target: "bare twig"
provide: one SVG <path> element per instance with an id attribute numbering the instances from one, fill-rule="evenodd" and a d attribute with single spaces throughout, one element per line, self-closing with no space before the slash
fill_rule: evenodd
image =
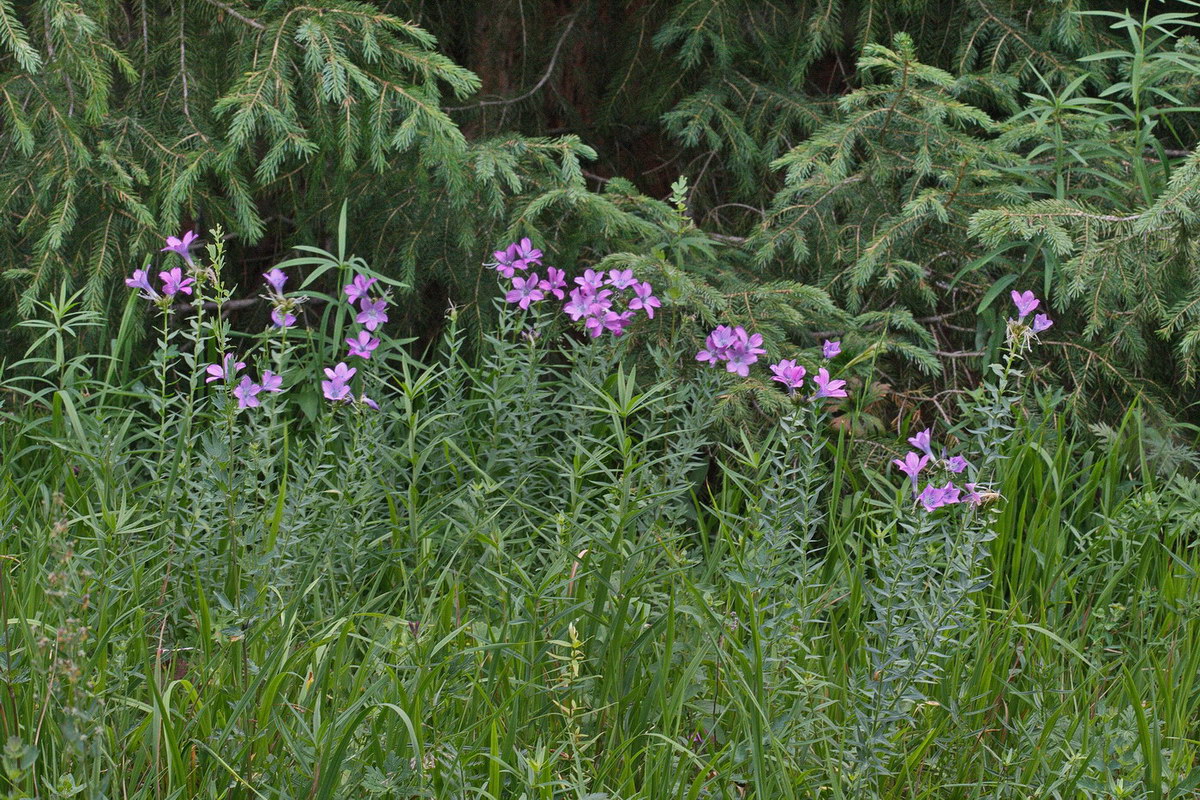
<path id="1" fill-rule="evenodd" d="M 515 98 L 496 100 L 485 100 L 471 105 L 463 106 L 443 107 L 447 111 L 465 111 L 487 106 L 508 105 L 516 103 L 528 98 L 541 89 L 549 79 L 555 67 L 561 48 L 579 16 L 579 10 L 572 17 L 564 30 L 557 43 L 546 71 L 541 78 L 529 91 Z"/>
<path id="2" fill-rule="evenodd" d="M 265 30 L 266 26 L 257 20 L 242 14 L 229 5 L 219 0 L 205 0 L 211 4 L 223 10 L 242 22 L 258 30 Z"/>

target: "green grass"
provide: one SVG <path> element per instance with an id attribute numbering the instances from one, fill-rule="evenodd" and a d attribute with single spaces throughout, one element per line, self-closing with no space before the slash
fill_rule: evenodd
<path id="1" fill-rule="evenodd" d="M 47 327 L 46 359 L 9 372 L 0 462 L 0 732 L 7 741 L 0 787 L 5 798 L 680 798 L 1184 798 L 1197 791 L 1197 704 L 1200 697 L 1200 560 L 1195 547 L 1200 485 L 1157 463 L 1136 410 L 1102 442 L 1023 399 L 987 468 L 1001 498 L 982 507 L 918 514 L 905 499 L 902 478 L 879 455 L 819 420 L 802 418 L 797 431 L 727 447 L 713 440 L 713 419 L 733 376 L 680 374 L 670 347 L 636 373 L 606 352 L 579 346 L 559 355 L 504 331 L 474 365 L 458 354 L 453 331 L 427 367 L 397 356 L 374 375 L 383 412 L 320 409 L 314 417 L 281 403 L 234 415 L 213 391 L 188 384 L 185 354 L 165 374 L 177 391 L 159 411 L 156 374 L 126 367 L 128 329 L 104 352 L 72 357 L 67 322 L 87 319 L 63 307 Z M 978 430 L 980 400 L 963 408 L 964 455 Z"/>

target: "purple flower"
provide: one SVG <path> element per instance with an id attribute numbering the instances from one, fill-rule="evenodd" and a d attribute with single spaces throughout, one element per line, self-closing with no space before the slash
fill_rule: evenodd
<path id="1" fill-rule="evenodd" d="M 262 276 L 275 294 L 282 294 L 284 285 L 288 279 L 286 274 L 280 268 L 273 268 Z"/>
<path id="2" fill-rule="evenodd" d="M 713 330 L 706 339 L 705 348 L 697 353 L 696 360 L 709 363 L 709 366 L 714 366 L 720 361 L 728 360 L 729 350 L 737 341 L 737 337 L 733 328 L 722 325 Z"/>
<path id="3" fill-rule="evenodd" d="M 615 312 L 605 310 L 596 304 L 591 307 L 591 312 L 585 319 L 585 329 L 591 338 L 597 338 L 603 334 L 605 330 L 623 331 L 623 327 L 620 321 L 620 315 Z"/>
<path id="4" fill-rule="evenodd" d="M 742 377 L 747 377 L 749 373 L 749 367 L 758 360 L 758 356 L 767 352 L 761 346 L 763 339 L 761 335 L 756 333 L 749 336 L 740 325 L 733 330 L 736 340 L 734 345 L 728 349 L 728 357 L 726 367 L 728 372 L 737 374 Z"/>
<path id="5" fill-rule="evenodd" d="M 361 311 L 356 318 L 356 322 L 363 325 L 369 331 L 373 331 L 389 320 L 386 311 L 387 303 L 383 298 L 373 302 L 368 298 L 363 296 L 359 301 Z"/>
<path id="6" fill-rule="evenodd" d="M 547 279 L 541 281 L 538 287 L 542 292 L 552 294 L 559 300 L 564 299 L 564 289 L 566 286 L 565 271 L 552 267 L 547 267 Z"/>
<path id="7" fill-rule="evenodd" d="M 652 285 L 648 282 L 642 282 L 633 285 L 633 289 L 635 297 L 629 301 L 628 308 L 636 310 L 644 310 L 648 318 L 653 318 L 655 314 L 654 308 L 662 307 L 659 299 L 652 294 Z"/>
<path id="8" fill-rule="evenodd" d="M 246 366 L 245 362 L 237 361 L 235 355 L 231 353 L 227 353 L 224 357 L 222 364 L 212 364 L 207 367 L 206 371 L 209 377 L 206 378 L 205 383 L 210 383 L 217 380 L 230 380 L 242 369 Z"/>
<path id="9" fill-rule="evenodd" d="M 518 269 L 525 269 L 531 266 L 538 266 L 542 257 L 542 251 L 533 247 L 530 239 L 527 237 L 521 239 L 519 243 L 514 244 L 509 247 L 515 251 L 516 258 L 512 265 Z"/>
<path id="10" fill-rule="evenodd" d="M 937 487 L 929 483 L 917 498 L 926 511 L 932 511 L 943 506 L 960 502 L 960 490 L 949 482 L 943 487 Z"/>
<path id="11" fill-rule="evenodd" d="M 357 370 L 349 367 L 343 362 L 339 362 L 333 369 L 325 368 L 324 372 L 329 380 L 320 382 L 325 397 L 330 400 L 335 401 L 343 400 L 349 395 L 350 389 L 348 385 L 349 380 L 355 375 Z"/>
<path id="12" fill-rule="evenodd" d="M 193 263 L 189 250 L 191 243 L 199 237 L 193 231 L 188 231 L 183 235 L 182 239 L 171 236 L 166 237 L 167 245 L 159 251 L 164 252 L 170 251 L 175 252 L 179 255 L 190 265 Z"/>
<path id="13" fill-rule="evenodd" d="M 919 474 L 929 461 L 929 455 L 919 455 L 915 452 L 910 451 L 905 457 L 903 461 L 899 459 L 894 459 L 892 463 L 896 465 L 901 471 L 908 475 L 912 484 L 913 491 L 915 494 Z"/>
<path id="14" fill-rule="evenodd" d="M 263 387 L 258 384 L 253 382 L 249 376 L 243 376 L 240 383 L 234 388 L 233 393 L 238 401 L 238 408 L 242 409 L 261 406 L 261 402 L 257 399 L 257 395 L 262 391 Z"/>
<path id="15" fill-rule="evenodd" d="M 633 275 L 632 269 L 623 270 L 611 269 L 608 274 L 609 275 L 608 282 L 614 289 L 621 290 L 634 286 L 637 282 Z"/>
<path id="16" fill-rule="evenodd" d="M 1034 334 L 1040 333 L 1050 328 L 1054 323 L 1046 314 L 1037 314 L 1034 319 L 1032 326 L 1032 330 Z"/>
<path id="17" fill-rule="evenodd" d="M 349 367 L 343 362 L 339 362 L 333 369 L 325 368 L 324 372 L 329 379 L 336 382 L 345 383 L 349 381 L 357 372 L 356 368 Z"/>
<path id="18" fill-rule="evenodd" d="M 907 439 L 909 444 L 925 453 L 929 457 L 934 457 L 931 447 L 931 429 L 926 429 Z"/>
<path id="19" fill-rule="evenodd" d="M 960 496 L 961 490 L 948 481 L 946 485 L 941 488 L 943 504 L 956 504 L 960 502 Z"/>
<path id="20" fill-rule="evenodd" d="M 782 383 L 788 390 L 789 395 L 794 394 L 795 390 L 801 387 L 806 371 L 804 367 L 796 364 L 794 360 L 785 359 L 769 367 L 774 374 L 771 380 Z"/>
<path id="21" fill-rule="evenodd" d="M 192 285 L 195 281 L 189 277 L 184 277 L 182 271 L 178 266 L 168 271 L 161 271 L 158 276 L 163 282 L 163 292 L 165 296 L 173 296 L 177 293 L 192 294 Z"/>
<path id="22" fill-rule="evenodd" d="M 262 372 L 262 389 L 268 392 L 279 393 L 283 391 L 282 387 L 283 377 L 268 370 Z"/>
<path id="23" fill-rule="evenodd" d="M 843 380 L 831 380 L 828 371 L 824 368 L 820 368 L 813 380 L 818 387 L 818 392 L 814 394 L 813 399 L 826 398 L 844 398 L 848 396 L 844 388 L 846 382 Z"/>
<path id="24" fill-rule="evenodd" d="M 954 456 L 947 460 L 946 467 L 950 472 L 957 474 L 963 472 L 968 465 L 966 459 L 960 456 Z"/>
<path id="25" fill-rule="evenodd" d="M 571 316 L 573 321 L 578 321 L 584 317 L 602 315 L 611 308 L 611 290 L 605 289 L 590 295 L 582 286 L 570 292 L 570 299 L 564 307 L 564 311 Z"/>
<path id="26" fill-rule="evenodd" d="M 625 329 L 633 319 L 634 311 L 627 311 L 619 313 L 611 312 L 606 313 L 604 317 L 604 327 L 611 332 L 616 338 L 623 334 Z"/>
<path id="27" fill-rule="evenodd" d="M 564 306 L 563 310 L 576 322 L 583 318 L 588 312 L 588 308 L 591 303 L 593 298 L 585 293 L 581 287 L 570 291 L 568 302 Z"/>
<path id="28" fill-rule="evenodd" d="M 367 297 L 370 287 L 378 280 L 373 277 L 368 277 L 357 273 L 352 282 L 344 286 L 343 290 L 347 297 L 349 303 L 354 304 Z"/>
<path id="29" fill-rule="evenodd" d="M 521 309 L 528 309 L 529 305 L 544 298 L 544 293 L 539 287 L 539 279 L 537 273 L 531 273 L 526 277 L 513 277 L 513 288 L 506 293 L 505 300 L 509 303 L 517 303 Z"/>
<path id="30" fill-rule="evenodd" d="M 1020 319 L 1022 319 L 1037 308 L 1040 302 L 1031 291 L 1026 291 L 1022 293 L 1013 290 L 1010 294 L 1012 300 L 1016 307 Z"/>
<path id="31" fill-rule="evenodd" d="M 583 275 L 575 278 L 574 282 L 588 294 L 594 294 L 600 291 L 602 287 L 606 284 L 606 280 L 602 272 L 597 272 L 591 269 L 586 269 Z"/>
<path id="32" fill-rule="evenodd" d="M 840 342 L 836 341 L 825 340 L 822 348 L 823 357 L 828 360 L 836 357 L 841 351 L 841 346 Z"/>
<path id="33" fill-rule="evenodd" d="M 524 262 L 518 263 L 518 253 L 516 244 L 510 244 L 503 250 L 494 251 L 493 255 L 495 260 L 494 268 L 505 278 L 512 278 L 516 269 L 525 269 Z"/>
<path id="34" fill-rule="evenodd" d="M 272 311 L 270 316 L 275 326 L 284 329 L 294 326 L 297 318 L 294 314 L 282 307 L 275 307 Z"/>
<path id="35" fill-rule="evenodd" d="M 366 331 L 360 331 L 357 336 L 345 339 L 350 349 L 349 355 L 360 357 L 364 359 L 370 359 L 372 352 L 379 346 L 380 342 L 379 338 L 374 338 Z"/>
<path id="36" fill-rule="evenodd" d="M 143 269 L 135 269 L 131 277 L 125 279 L 125 284 L 131 288 L 141 289 L 141 297 L 150 300 L 157 300 L 160 296 L 149 283 L 147 270 Z"/>
<path id="37" fill-rule="evenodd" d="M 918 495 L 917 499 L 924 507 L 926 511 L 932 511 L 944 505 L 943 494 L 942 490 L 934 485 L 930 484 Z"/>
<path id="38" fill-rule="evenodd" d="M 981 505 L 983 501 L 982 497 L 976 490 L 977 484 L 971 483 L 967 483 L 965 486 L 966 493 L 962 498 L 962 502 L 975 506 Z"/>
<path id="39" fill-rule="evenodd" d="M 364 393 L 360 395 L 359 402 L 369 407 L 374 410 L 379 411 L 379 405 L 374 400 L 370 398 Z"/>

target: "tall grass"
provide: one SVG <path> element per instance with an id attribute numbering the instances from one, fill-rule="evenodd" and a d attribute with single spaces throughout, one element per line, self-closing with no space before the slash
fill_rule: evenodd
<path id="1" fill-rule="evenodd" d="M 46 303 L 34 349 L 9 372 L 0 441 L 0 619 L 0 730 L 6 743 L 0 785 L 6 798 L 681 798 L 1184 798 L 1200 787 L 1196 758 L 1200 663 L 1200 588 L 1194 534 L 1200 515 L 1200 483 L 1158 468 L 1136 410 L 1100 443 L 1021 390 L 1019 372 L 1005 373 L 963 404 L 961 428 L 938 436 L 958 439 L 999 498 L 976 509 L 917 510 L 900 476 L 829 425 L 818 404 L 799 404 L 771 435 L 732 446 L 713 439 L 713 408 L 728 376 L 679 369 L 690 345 L 681 333 L 635 370 L 618 346 L 527 335 L 547 322 L 512 312 L 476 361 L 464 359 L 452 317 L 439 349 L 419 362 L 393 342 L 382 347 L 369 379 L 383 410 L 315 404 L 303 394 L 343 333 L 290 340 L 266 333 L 254 343 L 261 364 L 288 369 L 289 392 L 244 412 L 198 378 L 205 364 L 249 347 L 202 305 L 220 292 L 210 285 L 188 318 L 167 325 L 158 357 L 143 368 L 131 365 L 134 303 L 108 346 L 77 353 L 73 338 L 99 322 L 64 294 Z"/>

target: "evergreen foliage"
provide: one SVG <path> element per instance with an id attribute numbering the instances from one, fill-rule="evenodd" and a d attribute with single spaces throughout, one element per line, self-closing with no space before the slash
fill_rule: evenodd
<path id="1" fill-rule="evenodd" d="M 492 288 L 479 265 L 496 245 L 527 234 L 569 273 L 597 265 L 636 264 L 665 284 L 684 320 L 746 322 L 799 349 L 815 344 L 805 329 L 834 330 L 884 368 L 885 383 L 903 400 L 970 379 L 976 358 L 993 354 L 1003 322 L 991 307 L 1008 285 L 1037 281 L 1062 321 L 1057 360 L 1077 398 L 1092 399 L 1142 391 L 1151 378 L 1154 399 L 1169 405 L 1200 368 L 1200 281 L 1189 267 L 1196 166 L 1187 160 L 1197 134 L 1197 3 L 1150 0 L 1131 12 L 1109 0 L 874 0 L 589 2 L 566 11 L 550 0 L 428 4 L 409 0 L 238 3 L 9 0 L 0 5 L 0 206 L 9 224 L 0 229 L 1 321 L 11 324 L 64 279 L 96 309 L 107 305 L 117 278 L 167 233 L 223 226 L 244 287 L 295 243 L 329 243 L 334 208 L 348 200 L 358 252 L 412 289 L 405 322 L 426 340 L 452 303 L 477 347 Z M 679 175 L 690 178 L 682 198 L 662 202 Z"/>

